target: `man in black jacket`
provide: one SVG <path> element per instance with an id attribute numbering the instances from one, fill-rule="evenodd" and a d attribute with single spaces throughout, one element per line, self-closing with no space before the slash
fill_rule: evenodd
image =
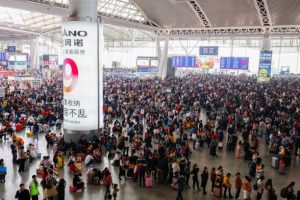
<path id="1" fill-rule="evenodd" d="M 25 189 L 25 188 L 24 184 L 20 184 L 20 188 L 16 193 L 15 198 L 19 200 L 30 200 L 30 194 L 28 189 Z"/>

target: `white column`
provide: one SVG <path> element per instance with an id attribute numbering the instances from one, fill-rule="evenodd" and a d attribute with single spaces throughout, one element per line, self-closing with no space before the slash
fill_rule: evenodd
<path id="1" fill-rule="evenodd" d="M 103 127 L 103 114 L 102 110 L 103 104 L 103 81 L 102 66 L 104 40 L 103 37 L 103 26 L 97 16 L 97 0 L 70 0 L 69 9 L 69 17 L 63 20 L 62 25 L 63 45 L 64 79 L 64 123 L 63 125 L 66 142 L 74 141 L 74 142 L 78 141 L 82 134 L 89 138 L 90 138 L 94 135 L 98 135 L 101 127 Z"/>
<path id="2" fill-rule="evenodd" d="M 168 53 L 169 45 L 169 38 L 166 38 L 165 41 L 163 52 L 161 58 L 159 62 L 159 78 L 163 79 L 162 80 L 166 78 L 167 70 Z"/>
<path id="3" fill-rule="evenodd" d="M 30 42 L 30 66 L 33 68 L 39 69 L 39 64 L 40 66 L 39 59 L 39 38 L 34 38 L 36 39 L 31 39 Z"/>
<path id="4" fill-rule="evenodd" d="M 158 62 L 160 62 L 161 56 L 161 49 L 160 44 L 160 40 L 157 36 L 155 43 L 156 41 L 156 55 L 158 58 Z"/>

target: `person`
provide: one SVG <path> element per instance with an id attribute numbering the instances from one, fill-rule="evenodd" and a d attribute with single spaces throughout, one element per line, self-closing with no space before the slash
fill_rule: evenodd
<path id="1" fill-rule="evenodd" d="M 196 163 L 195 165 L 194 163 L 193 167 L 192 172 L 191 170 L 193 185 L 193 190 L 195 190 L 196 185 L 199 192 L 200 190 L 198 176 L 199 169 Z"/>
<path id="2" fill-rule="evenodd" d="M 90 153 L 86 156 L 85 161 L 85 165 L 88 167 L 94 164 L 95 162 L 95 161 L 93 157 L 92 153 Z"/>
<path id="3" fill-rule="evenodd" d="M 53 200 L 54 198 L 57 194 L 56 186 L 57 182 L 57 181 L 53 175 L 54 174 L 53 170 L 49 170 L 48 172 L 48 176 L 46 178 L 44 182 L 45 182 L 45 185 L 43 187 L 45 188 L 43 196 L 44 199 Z"/>
<path id="4" fill-rule="evenodd" d="M 211 189 L 211 193 L 214 194 L 215 182 L 217 177 L 216 172 L 216 170 L 214 166 L 211 171 L 210 177 L 211 181 L 211 186 L 212 184 Z"/>
<path id="5" fill-rule="evenodd" d="M 30 195 L 29 190 L 25 189 L 25 188 L 24 184 L 20 184 L 19 188 L 20 186 L 20 188 L 16 193 L 15 198 L 19 200 L 30 200 Z"/>
<path id="6" fill-rule="evenodd" d="M 186 189 L 190 189 L 189 181 L 190 179 L 191 167 L 191 163 L 189 160 L 185 166 L 184 170 L 186 181 Z"/>
<path id="7" fill-rule="evenodd" d="M 209 175 L 207 167 L 204 167 L 204 169 L 201 175 L 201 186 L 203 190 L 203 195 L 206 195 L 207 194 L 206 190 L 206 186 L 208 181 L 208 177 Z"/>
<path id="8" fill-rule="evenodd" d="M 0 183 L 4 183 L 5 182 L 5 178 L 7 173 L 7 168 L 5 166 L 4 159 L 0 159 Z"/>
<path id="9" fill-rule="evenodd" d="M 27 157 L 27 155 L 25 151 L 24 152 L 24 148 L 25 147 L 21 146 L 18 153 L 19 159 L 18 158 L 19 164 L 19 173 L 21 173 L 25 172 L 25 164 Z"/>
<path id="10" fill-rule="evenodd" d="M 109 193 L 110 195 L 110 187 L 112 184 L 112 179 L 111 174 L 107 169 L 104 173 L 103 181 L 103 185 L 106 187 L 105 198 L 106 198 Z"/>
<path id="11" fill-rule="evenodd" d="M 139 161 L 138 166 L 137 164 L 137 169 L 138 179 L 140 187 L 141 187 L 145 184 L 145 180 L 146 166 L 143 162 L 144 161 Z"/>
<path id="12" fill-rule="evenodd" d="M 258 190 L 257 191 L 257 198 L 255 199 L 260 200 L 262 199 L 262 197 L 264 190 L 264 176 L 261 176 L 258 180 L 257 178 L 257 182 L 256 182 Z"/>
<path id="13" fill-rule="evenodd" d="M 126 170 L 127 167 L 125 158 L 123 156 L 120 161 L 119 170 L 119 179 L 121 182 L 122 178 L 120 177 L 124 176 L 126 181 L 127 181 Z"/>
<path id="14" fill-rule="evenodd" d="M 66 181 L 64 179 L 60 179 L 58 184 L 56 188 L 56 189 L 58 193 L 57 200 L 65 200 L 65 193 Z"/>
<path id="15" fill-rule="evenodd" d="M 228 189 L 229 197 L 231 200 L 233 197 L 231 193 L 231 182 L 230 184 L 231 173 L 227 173 L 226 177 L 225 175 L 223 181 L 224 190 L 224 194 L 223 196 L 226 200 L 227 196 L 227 191 Z"/>
<path id="16" fill-rule="evenodd" d="M 240 174 L 238 171 L 236 174 L 235 184 L 236 192 L 235 199 L 239 199 L 240 194 L 242 186 L 242 180 L 240 176 Z"/>
<path id="17" fill-rule="evenodd" d="M 211 156 L 216 157 L 217 157 L 217 153 L 215 152 L 217 152 L 218 142 L 215 138 L 213 138 L 210 144 L 209 148 L 210 148 L 209 152 Z"/>
<path id="18" fill-rule="evenodd" d="M 265 192 L 264 190 L 262 199 L 274 200 L 275 193 L 272 182 L 272 179 L 268 179 L 265 183 L 264 188 Z"/>
<path id="19" fill-rule="evenodd" d="M 73 181 L 73 185 L 76 189 L 79 193 L 80 192 L 84 190 L 84 184 L 80 177 L 81 177 L 81 173 L 77 174 L 74 174 Z"/>
<path id="20" fill-rule="evenodd" d="M 250 185 L 251 180 L 249 176 L 245 176 L 245 177 L 242 181 L 242 183 L 243 195 L 244 193 L 243 198 L 245 200 L 249 200 L 251 199 L 251 195 L 252 189 Z"/>
<path id="21" fill-rule="evenodd" d="M 240 159 L 241 154 L 242 150 L 242 143 L 240 140 L 236 148 L 236 158 L 239 159 Z"/>
<path id="22" fill-rule="evenodd" d="M 114 199 L 115 200 L 116 200 L 117 196 L 118 191 L 119 193 L 118 184 L 114 184 L 113 186 L 113 190 L 112 195 Z"/>
<path id="23" fill-rule="evenodd" d="M 39 138 L 38 139 L 39 127 L 39 126 L 37 122 L 35 122 L 33 126 L 33 127 L 34 141 L 36 138 L 37 142 Z"/>
<path id="24" fill-rule="evenodd" d="M 30 191 L 30 195 L 32 199 L 33 200 L 38 200 L 39 192 L 39 186 L 36 175 L 33 175 L 32 177 L 32 181 L 30 183 L 29 187 Z"/>
<path id="25" fill-rule="evenodd" d="M 183 175 L 181 173 L 177 180 L 177 195 L 176 200 L 183 200 L 182 192 L 184 191 L 185 187 L 185 179 Z"/>
<path id="26" fill-rule="evenodd" d="M 287 200 L 295 200 L 296 198 L 295 193 L 294 195 L 294 190 L 295 182 L 289 182 L 291 183 L 287 186 L 288 190 Z"/>

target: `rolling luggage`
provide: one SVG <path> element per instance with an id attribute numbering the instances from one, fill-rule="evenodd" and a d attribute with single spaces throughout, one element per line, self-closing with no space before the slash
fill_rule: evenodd
<path id="1" fill-rule="evenodd" d="M 76 188 L 73 184 L 69 186 L 69 188 L 70 192 L 76 192 L 78 190 Z"/>
<path id="2" fill-rule="evenodd" d="M 280 160 L 279 163 L 279 174 L 285 174 L 286 165 L 284 161 L 282 160 Z"/>
<path id="3" fill-rule="evenodd" d="M 153 180 L 151 176 L 147 176 L 149 177 L 146 177 L 145 182 L 145 186 L 149 188 L 151 188 L 153 184 Z"/>
<path id="4" fill-rule="evenodd" d="M 94 169 L 89 169 L 87 173 L 87 184 L 93 184 L 94 182 L 94 178 L 95 174 L 93 170 Z"/>
<path id="5" fill-rule="evenodd" d="M 277 157 L 272 157 L 272 167 L 276 169 L 280 168 L 279 167 L 279 161 Z"/>
<path id="6" fill-rule="evenodd" d="M 221 188 L 217 187 L 215 187 L 214 190 L 214 196 L 218 198 L 221 198 L 222 196 L 222 192 Z"/>
<path id="7" fill-rule="evenodd" d="M 29 169 L 29 158 L 26 158 L 25 161 L 24 167 L 24 171 L 28 171 Z"/>
<path id="8" fill-rule="evenodd" d="M 133 169 L 130 169 L 130 167 L 127 171 L 127 176 L 128 178 L 132 178 L 133 176 Z"/>
<path id="9" fill-rule="evenodd" d="M 82 170 L 82 163 L 78 162 L 75 164 L 75 173 L 80 173 Z"/>
<path id="10" fill-rule="evenodd" d="M 93 184 L 96 185 L 100 185 L 101 184 L 100 179 L 99 177 L 94 177 Z"/>

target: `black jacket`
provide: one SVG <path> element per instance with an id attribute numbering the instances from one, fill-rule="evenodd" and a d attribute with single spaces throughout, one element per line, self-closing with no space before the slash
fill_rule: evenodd
<path id="1" fill-rule="evenodd" d="M 21 192 L 18 190 L 16 193 L 15 198 L 19 200 L 30 200 L 30 195 L 29 190 L 25 189 Z"/>

